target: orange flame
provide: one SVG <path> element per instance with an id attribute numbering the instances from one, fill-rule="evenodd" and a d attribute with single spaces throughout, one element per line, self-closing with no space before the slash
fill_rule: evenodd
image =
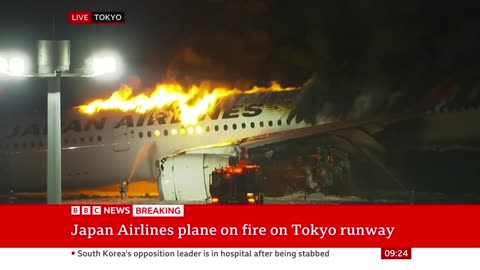
<path id="1" fill-rule="evenodd" d="M 177 110 L 180 119 L 183 125 L 191 125 L 196 124 L 199 118 L 210 111 L 221 98 L 237 94 L 250 94 L 263 92 L 296 90 L 296 87 L 282 87 L 278 82 L 272 81 L 270 87 L 261 87 L 255 86 L 251 89 L 244 91 L 235 88 L 231 89 L 219 87 L 211 89 L 204 87 L 192 86 L 189 88 L 185 88 L 176 83 L 162 84 L 157 85 L 153 92 L 148 95 L 143 93 L 132 97 L 133 89 L 125 84 L 118 90 L 113 93 L 109 99 L 97 99 L 87 104 L 76 107 L 79 112 L 90 115 L 101 111 L 131 111 L 142 114 L 155 109 L 172 109 Z"/>

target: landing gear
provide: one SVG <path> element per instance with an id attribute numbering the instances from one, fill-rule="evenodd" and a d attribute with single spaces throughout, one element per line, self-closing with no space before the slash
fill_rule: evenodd
<path id="1" fill-rule="evenodd" d="M 306 182 L 307 188 L 313 192 L 317 192 L 320 191 L 319 183 L 315 181 L 314 180 L 314 169 L 312 166 L 308 165 L 305 166 Z"/>
<path id="2" fill-rule="evenodd" d="M 349 160 L 345 158 L 340 158 L 336 156 L 330 148 L 320 149 L 322 148 L 318 148 L 315 154 L 311 155 L 304 166 L 306 185 L 305 191 L 310 193 L 321 192 L 321 193 L 330 195 L 337 194 L 347 190 L 350 183 L 350 171 Z"/>

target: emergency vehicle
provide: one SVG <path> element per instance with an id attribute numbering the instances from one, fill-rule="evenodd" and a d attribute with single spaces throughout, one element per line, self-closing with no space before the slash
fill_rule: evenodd
<path id="1" fill-rule="evenodd" d="M 248 165 L 244 162 L 241 162 L 236 165 L 229 165 L 219 169 L 215 169 L 210 176 L 210 184 L 211 204 L 264 204 L 264 178 L 258 165 Z"/>

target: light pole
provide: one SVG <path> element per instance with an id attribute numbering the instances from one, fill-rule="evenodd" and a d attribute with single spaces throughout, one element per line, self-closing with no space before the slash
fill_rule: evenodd
<path id="1" fill-rule="evenodd" d="M 48 126 L 47 133 L 48 137 L 47 164 L 47 204 L 60 204 L 62 200 L 61 161 L 61 98 L 60 85 L 61 71 L 56 71 L 56 76 L 48 79 L 48 96 L 47 100 L 48 104 L 48 114 L 47 119 Z"/>
<path id="2" fill-rule="evenodd" d="M 48 138 L 47 161 L 48 165 L 47 172 L 47 204 L 62 204 L 61 153 L 61 77 L 95 77 L 116 72 L 116 59 L 110 55 L 103 55 L 99 57 L 88 59 L 87 65 L 76 72 L 70 72 L 70 42 L 67 40 L 40 40 L 38 43 L 38 72 L 34 73 L 26 74 L 24 59 L 14 56 L 8 59 L 0 55 L 0 74 L 16 77 L 46 78 L 48 82 L 48 92 L 47 96 L 48 106 L 48 127 L 47 134 Z"/>

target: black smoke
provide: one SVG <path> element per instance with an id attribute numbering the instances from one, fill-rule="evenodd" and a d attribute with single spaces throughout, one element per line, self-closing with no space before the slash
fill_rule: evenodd
<path id="1" fill-rule="evenodd" d="M 367 0 L 363 1 L 304 1 L 299 3 L 288 1 L 197 1 L 188 17 L 197 23 L 185 27 L 186 38 L 169 61 L 168 72 L 170 77 L 191 82 L 201 81 L 206 79 L 229 82 L 234 86 L 246 88 L 252 85 L 277 80 L 286 85 L 304 85 L 304 90 L 294 113 L 312 123 L 319 114 L 332 114 L 352 117 L 377 113 L 391 113 L 416 109 L 436 90 L 443 87 L 456 87 L 455 98 L 449 101 L 455 106 L 475 106 L 479 101 L 477 73 L 480 57 L 480 22 L 473 6 L 459 2 L 447 3 L 408 0 L 398 1 Z"/>
<path id="2" fill-rule="evenodd" d="M 394 113 L 408 110 L 425 109 L 418 106 L 434 106 L 424 99 L 443 89 L 455 87 L 451 92 L 450 106 L 478 106 L 480 101 L 478 93 L 479 81 L 475 74 L 479 66 L 480 54 L 480 21 L 469 6 L 451 3 L 443 6 L 439 3 L 420 1 L 341 1 L 332 9 L 334 14 L 343 14 L 336 19 L 330 17 L 332 25 L 337 23 L 335 30 L 328 33 L 315 32 L 316 35 L 322 34 L 330 45 L 329 60 L 316 62 L 322 67 L 305 86 L 303 96 L 299 99 L 296 114 L 313 123 L 318 114 L 331 114 L 349 116 L 384 113 Z"/>
<path id="3" fill-rule="evenodd" d="M 460 105 L 477 103 L 479 98 L 476 72 L 479 61 L 479 18 L 473 1 L 457 1 L 453 2 L 414 0 L 345 0 L 303 1 L 261 0 L 197 0 L 151 1 L 104 0 L 61 3 L 53 0 L 36 3 L 32 11 L 42 6 L 47 13 L 22 13 L 24 6 L 21 1 L 7 2 L 1 12 L 0 47 L 34 43 L 37 38 L 47 38 L 52 16 L 57 18 L 57 35 L 71 40 L 74 45 L 72 58 L 79 60 L 91 49 L 102 47 L 119 49 L 129 69 L 127 75 L 138 75 L 146 89 L 158 82 L 171 79 L 184 83 L 199 83 L 206 80 L 241 88 L 248 88 L 254 85 L 266 85 L 274 79 L 287 86 L 299 86 L 310 80 L 303 100 L 299 100 L 298 113 L 313 121 L 317 109 L 339 111 L 343 115 L 404 110 L 413 103 L 420 103 L 432 89 L 453 80 L 459 92 L 450 103 Z M 72 10 L 101 10 L 124 10 L 127 15 L 127 24 L 117 26 L 89 26 L 67 25 L 65 16 Z M 65 104 L 79 104 L 95 95 L 107 96 L 116 86 L 72 80 L 65 80 Z M 13 89 L 31 87 L 0 82 L 2 104 L 11 104 L 10 96 L 16 96 L 23 105 L 26 94 Z M 36 99 L 44 100 L 44 92 L 33 91 Z M 39 106 L 32 95 L 28 95 L 30 106 Z M 37 81 L 30 81 L 41 89 L 46 87 Z M 21 41 L 28 37 L 31 41 Z"/>

